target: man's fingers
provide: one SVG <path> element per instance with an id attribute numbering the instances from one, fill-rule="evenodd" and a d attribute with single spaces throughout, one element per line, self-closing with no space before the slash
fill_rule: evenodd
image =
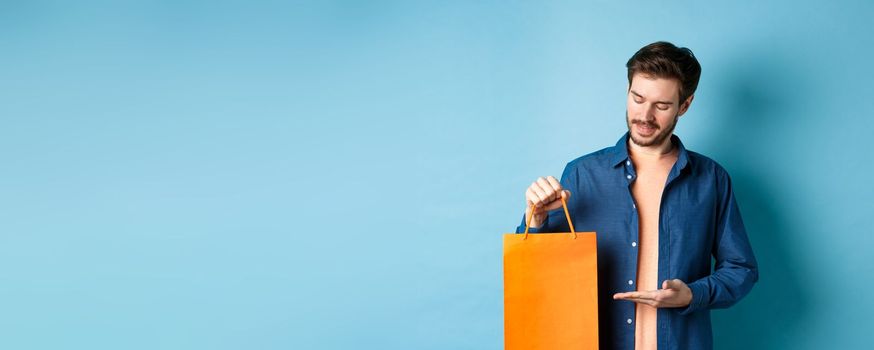
<path id="1" fill-rule="evenodd" d="M 645 293 L 632 292 L 630 293 L 620 293 L 614 294 L 613 298 L 617 300 L 622 300 L 646 304 L 652 306 L 657 306 L 657 301 L 651 298 L 647 297 L 643 297 Z"/>
<path id="2" fill-rule="evenodd" d="M 654 300 L 656 291 L 648 291 L 644 292 L 632 292 L 620 293 L 614 294 L 614 299 L 621 299 L 619 300 L 631 299 Z"/>
<path id="3" fill-rule="evenodd" d="M 560 198 L 564 198 L 566 200 L 570 197 L 571 193 L 570 191 L 563 189 L 561 184 L 560 183 L 556 178 L 552 176 L 548 176 L 546 179 L 555 191 L 557 191 L 556 199 Z"/>
<path id="4" fill-rule="evenodd" d="M 544 205 L 548 203 L 548 197 L 544 191 L 540 186 L 536 180 L 535 183 L 534 181 L 529 189 L 535 194 L 535 195 L 538 199 L 539 200 L 535 202 L 535 204 L 540 205 Z"/>
<path id="5" fill-rule="evenodd" d="M 560 182 L 553 176 L 540 177 L 533 181 L 526 191 L 526 198 L 529 206 L 535 206 L 544 211 L 549 211 L 560 207 L 562 205 L 557 201 L 560 197 L 566 199 L 570 197 L 570 192 L 566 190 L 562 189 Z"/>
<path id="6" fill-rule="evenodd" d="M 526 198 L 529 202 L 529 206 L 536 205 L 540 204 L 541 200 L 539 196 L 530 188 L 528 188 L 526 192 Z"/>
<path id="7" fill-rule="evenodd" d="M 553 201 L 555 198 L 556 191 L 553 187 L 549 182 L 549 181 L 542 177 L 541 177 L 537 179 L 537 182 L 540 187 L 546 195 L 548 200 L 546 203 Z"/>
<path id="8" fill-rule="evenodd" d="M 617 293 L 613 295 L 613 300 L 621 300 L 650 305 L 658 308 L 667 307 L 681 307 L 689 304 L 689 302 L 680 299 L 683 293 L 679 290 L 672 287 L 653 291 L 637 291 L 633 292 Z M 663 281 L 663 286 L 674 286 L 675 284 L 681 287 L 685 284 L 680 280 L 669 281 Z"/>
<path id="9" fill-rule="evenodd" d="M 562 190 L 562 186 L 556 178 L 552 176 L 548 176 L 546 179 L 549 184 L 552 188 L 552 189 L 556 191 L 560 191 Z"/>

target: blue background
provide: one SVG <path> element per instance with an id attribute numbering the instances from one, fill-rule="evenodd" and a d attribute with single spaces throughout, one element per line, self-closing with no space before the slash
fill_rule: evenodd
<path id="1" fill-rule="evenodd" d="M 696 99 L 675 130 L 689 148 L 713 157 L 729 170 L 760 266 L 761 281 L 735 308 L 713 312 L 717 349 L 777 349 L 863 348 L 872 344 L 872 185 L 871 126 L 874 38 L 869 22 L 874 9 L 870 2 L 585 2 L 488 2 L 326 1 L 313 3 L 193 1 L 2 1 L 0 9 L 0 349 L 498 349 L 503 346 L 501 234 L 512 231 L 522 215 L 525 188 L 536 176 L 559 175 L 568 160 L 614 143 L 625 130 L 626 61 L 640 46 L 661 39 L 692 48 L 704 68 Z"/>

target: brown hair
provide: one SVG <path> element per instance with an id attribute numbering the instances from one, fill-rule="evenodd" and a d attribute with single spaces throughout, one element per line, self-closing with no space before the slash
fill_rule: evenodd
<path id="1" fill-rule="evenodd" d="M 627 63 L 629 87 L 636 72 L 660 78 L 673 78 L 678 80 L 681 84 L 679 95 L 681 104 L 695 92 L 700 78 L 701 66 L 690 49 L 683 47 L 678 47 L 669 42 L 659 41 L 645 46 L 636 52 Z"/>

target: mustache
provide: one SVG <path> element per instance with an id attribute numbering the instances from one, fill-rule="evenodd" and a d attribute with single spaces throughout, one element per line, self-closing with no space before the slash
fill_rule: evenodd
<path id="1" fill-rule="evenodd" d="M 650 122 L 639 120 L 632 120 L 632 124 L 641 124 L 642 126 L 657 129 L 661 128 L 656 124 L 652 122 Z"/>

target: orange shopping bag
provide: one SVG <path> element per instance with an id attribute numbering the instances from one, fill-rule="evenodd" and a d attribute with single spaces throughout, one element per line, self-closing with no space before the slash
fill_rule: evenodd
<path id="1" fill-rule="evenodd" d="M 524 234 L 505 234 L 503 238 L 504 250 L 504 337 L 506 350 L 555 349 L 598 349 L 598 316 L 596 236 L 594 232 L 577 233 L 574 229 L 565 201 L 562 197 L 562 202 L 571 233 L 558 233 L 528 234 L 529 216 Z"/>

